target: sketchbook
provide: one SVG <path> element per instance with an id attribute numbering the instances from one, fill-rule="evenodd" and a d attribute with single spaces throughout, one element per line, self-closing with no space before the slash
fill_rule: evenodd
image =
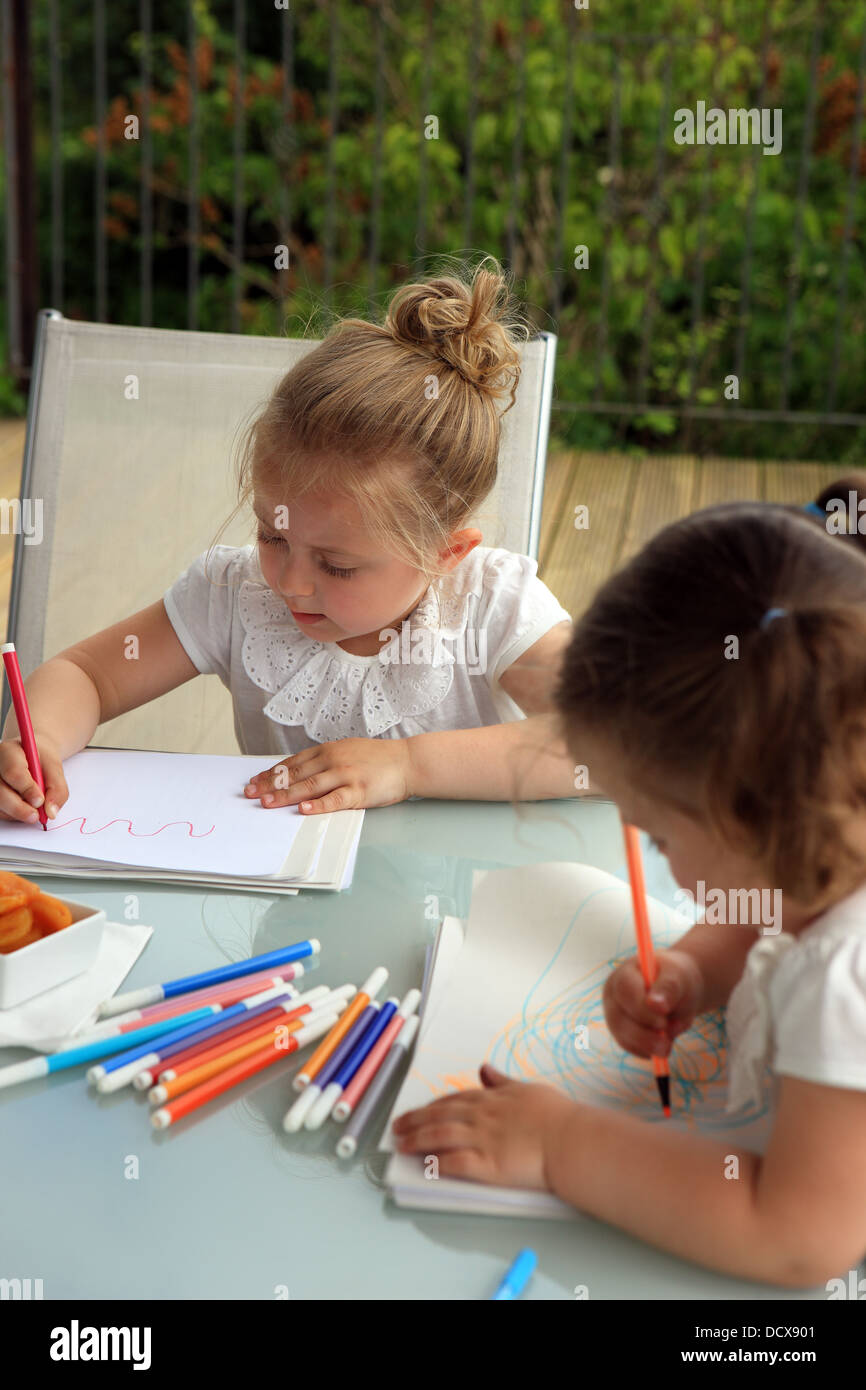
<path id="1" fill-rule="evenodd" d="M 68 759 L 64 765 L 70 798 L 44 832 L 39 823 L 0 822 L 0 866 L 43 875 L 200 884 L 253 891 L 296 893 L 301 887 L 340 890 L 351 884 L 364 815 L 363 809 L 304 817 L 294 806 L 269 810 L 242 794 L 249 777 L 268 766 L 268 757 L 195 755 L 111 749 L 88 748 Z"/>
<path id="2" fill-rule="evenodd" d="M 602 1004 L 603 983 L 616 964 L 636 951 L 629 884 L 603 871 L 581 864 L 552 863 L 475 873 L 468 921 L 445 917 L 438 932 L 430 966 L 422 1021 L 412 1061 L 390 1118 L 454 1091 L 479 1086 L 478 1069 L 485 1060 L 514 1079 L 549 1083 L 585 1103 L 623 1108 L 645 1120 L 692 1129 L 757 1150 L 764 1145 L 768 1128 L 766 1111 L 751 1110 L 738 1117 L 728 1114 L 723 1013 L 705 1014 L 676 1041 L 670 1061 L 673 1120 L 663 1120 L 651 1064 L 622 1051 L 607 1031 Z M 388 1124 L 380 1147 L 391 1151 L 385 1181 L 397 1205 L 432 1210 L 567 1219 L 578 1213 L 550 1194 L 437 1177 L 421 1157 L 394 1153 Z M 659 947 L 669 946 L 688 929 L 673 909 L 648 898 L 652 934 Z"/>

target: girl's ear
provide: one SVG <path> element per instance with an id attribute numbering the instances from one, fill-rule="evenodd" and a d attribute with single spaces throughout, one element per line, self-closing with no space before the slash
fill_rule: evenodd
<path id="1" fill-rule="evenodd" d="M 450 569 L 463 560 L 483 539 L 481 531 L 476 528 L 468 528 L 452 533 L 450 546 L 439 552 L 439 560 L 443 567 Z"/>

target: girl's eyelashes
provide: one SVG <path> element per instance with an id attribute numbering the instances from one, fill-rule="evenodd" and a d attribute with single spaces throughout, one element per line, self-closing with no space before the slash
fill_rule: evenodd
<path id="1" fill-rule="evenodd" d="M 351 568 L 339 568 L 330 564 L 326 561 L 322 559 L 321 563 L 322 567 L 328 574 L 342 578 L 347 578 L 352 576 L 356 571 Z M 284 538 L 278 535 L 270 535 L 259 529 L 257 533 L 257 539 L 263 543 L 273 545 L 280 545 L 285 543 Z"/>

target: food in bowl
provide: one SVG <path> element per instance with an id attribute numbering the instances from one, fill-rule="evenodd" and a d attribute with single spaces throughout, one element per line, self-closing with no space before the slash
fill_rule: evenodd
<path id="1" fill-rule="evenodd" d="M 66 903 L 43 892 L 38 885 L 10 871 L 0 871 L 0 955 L 9 954 L 63 929 L 72 923 L 72 914 Z"/>

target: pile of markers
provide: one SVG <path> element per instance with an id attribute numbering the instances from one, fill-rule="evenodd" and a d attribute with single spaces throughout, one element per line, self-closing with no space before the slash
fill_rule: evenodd
<path id="1" fill-rule="evenodd" d="M 285 1117 L 284 1129 L 318 1128 L 333 1111 L 337 1119 L 353 1118 L 336 1148 L 341 1157 L 353 1156 L 360 1134 L 410 1046 L 417 1029 L 418 990 L 411 990 L 401 1005 L 394 998 L 381 1005 L 374 999 L 389 975 L 383 967 L 375 969 L 363 986 L 317 987 L 301 993 L 293 982 L 304 975 L 303 959 L 319 954 L 320 942 L 312 939 L 208 972 L 117 996 L 99 1007 L 101 1021 L 54 1052 L 0 1069 L 0 1088 L 90 1062 L 87 1078 L 101 1094 L 117 1091 L 130 1084 L 150 1093 L 153 1127 L 162 1130 L 252 1076 L 316 1041 L 319 1045 L 293 1084 L 304 1092 Z"/>

